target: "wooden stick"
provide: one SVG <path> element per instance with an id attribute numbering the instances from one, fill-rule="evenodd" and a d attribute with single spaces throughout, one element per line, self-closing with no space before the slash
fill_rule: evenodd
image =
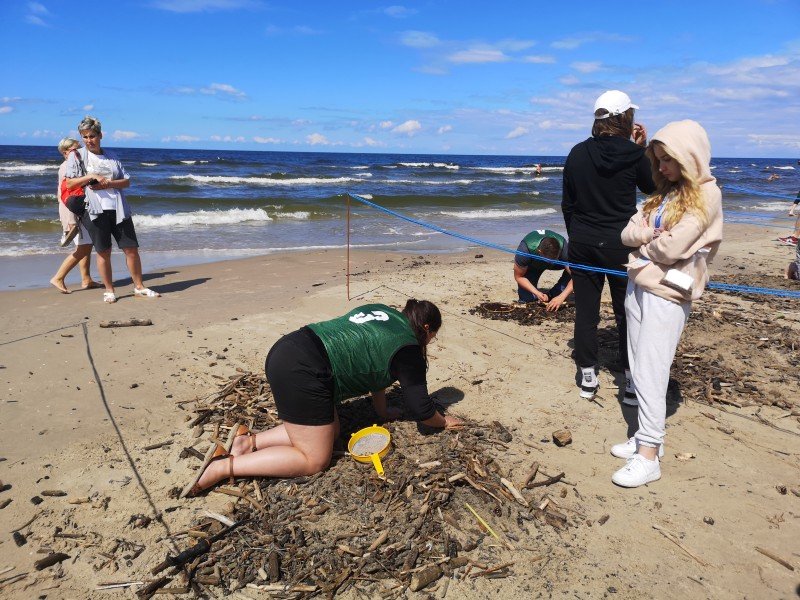
<path id="1" fill-rule="evenodd" d="M 530 504 L 528 502 L 511 482 L 504 478 L 499 479 L 503 485 L 508 489 L 517 501 L 521 504 L 527 508 Z"/>
<path id="2" fill-rule="evenodd" d="M 789 570 L 794 571 L 794 566 L 784 559 L 783 559 L 770 551 L 759 547 L 755 547 L 755 550 L 771 559 L 780 564 Z"/>
<path id="3" fill-rule="evenodd" d="M 566 475 L 563 471 L 557 475 L 549 478 L 545 480 L 538 482 L 531 483 L 526 487 L 530 488 L 534 488 L 544 486 L 548 486 L 558 482 Z"/>
<path id="4" fill-rule="evenodd" d="M 485 576 L 490 574 L 507 568 L 515 564 L 513 560 L 512 562 L 505 563 L 473 574 L 472 573 L 471 578 L 476 578 L 481 576 Z"/>
<path id="5" fill-rule="evenodd" d="M 134 318 L 124 321 L 110 320 L 112 321 L 103 321 L 98 324 L 102 328 L 130 327 L 137 326 L 150 326 L 153 324 L 151 319 L 139 319 Z"/>
<path id="6" fill-rule="evenodd" d="M 534 480 L 538 472 L 539 468 L 539 462 L 535 461 L 532 465 L 530 470 L 523 481 L 520 486 L 523 489 L 527 487 L 530 482 Z"/>
<path id="7" fill-rule="evenodd" d="M 146 451 L 148 451 L 171 445 L 175 442 L 172 439 L 149 445 L 142 448 Z"/>
<path id="8" fill-rule="evenodd" d="M 496 539 L 500 541 L 499 537 L 494 531 L 475 510 L 471 507 L 469 503 L 465 503 L 465 505 L 475 517 L 484 528 Z"/>
<path id="9" fill-rule="evenodd" d="M 224 494 L 241 498 L 249 502 L 256 508 L 259 510 L 263 510 L 264 509 L 263 505 L 256 500 L 252 498 L 246 494 L 238 490 L 225 487 L 219 487 L 212 490 L 212 492 Z"/>
<path id="10" fill-rule="evenodd" d="M 655 530 L 659 531 L 662 535 L 682 549 L 685 553 L 691 557 L 703 566 L 709 566 L 709 564 L 700 558 L 690 550 L 683 544 L 678 540 L 677 536 L 666 530 L 657 525 L 653 524 L 652 526 Z"/>

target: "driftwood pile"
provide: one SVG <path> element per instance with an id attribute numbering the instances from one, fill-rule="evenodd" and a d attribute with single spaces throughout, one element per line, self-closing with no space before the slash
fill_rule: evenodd
<path id="1" fill-rule="evenodd" d="M 561 323 L 574 322 L 575 316 L 575 306 L 565 302 L 561 306 L 558 311 L 548 312 L 542 303 L 516 303 L 510 304 L 495 302 L 485 302 L 474 308 L 469 310 L 470 314 L 477 315 L 494 320 L 512 320 L 518 322 L 522 325 L 536 325 L 547 321 Z"/>
<path id="2" fill-rule="evenodd" d="M 152 572 L 172 576 L 183 570 L 181 586 L 220 586 L 226 593 L 247 587 L 290 597 L 331 596 L 350 587 L 369 597 L 393 597 L 426 588 L 441 579 L 438 592 L 443 596 L 452 579 L 499 578 L 520 574 L 514 564 L 528 574 L 535 561 L 548 562 L 549 551 L 576 525 L 588 521 L 582 512 L 568 506 L 580 493 L 559 473 L 548 474 L 536 463 L 523 473 L 511 473 L 503 455 L 512 444 L 535 446 L 517 439 L 499 422 L 484 427 L 473 423 L 459 431 L 427 431 L 415 422 L 401 421 L 385 424 L 392 434 L 392 452 L 383 459 L 386 479 L 380 479 L 371 465 L 356 463 L 342 451 L 351 432 L 378 422 L 368 398 L 345 402 L 339 409 L 342 434 L 330 468 L 314 476 L 289 480 L 265 479 L 238 480 L 236 486 L 221 485 L 212 492 L 230 495 L 233 501 L 227 514 L 204 518 L 188 531 L 190 537 L 206 541 L 195 555 L 188 551 L 188 560 L 170 557 Z M 215 397 L 198 402 L 190 426 L 224 439 L 231 428 L 242 422 L 258 431 L 278 424 L 268 385 L 261 376 L 248 373 L 236 376 Z M 198 453 L 187 448 L 184 457 L 193 461 Z M 389 402 L 395 401 L 395 392 L 389 390 Z"/>

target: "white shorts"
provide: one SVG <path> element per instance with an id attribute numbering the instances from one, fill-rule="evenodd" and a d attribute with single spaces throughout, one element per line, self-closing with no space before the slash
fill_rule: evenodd
<path id="1" fill-rule="evenodd" d="M 87 229 L 84 224 L 82 218 L 79 222 L 80 226 L 80 232 L 74 239 L 75 246 L 88 245 L 92 245 L 92 241 Z M 88 218 L 88 212 L 85 216 Z"/>

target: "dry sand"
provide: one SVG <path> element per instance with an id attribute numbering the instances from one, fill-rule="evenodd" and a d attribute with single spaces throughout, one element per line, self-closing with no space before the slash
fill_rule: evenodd
<path id="1" fill-rule="evenodd" d="M 449 597 L 783 598 L 800 596 L 800 422 L 786 407 L 764 407 L 758 416 L 783 430 L 732 414 L 754 415 L 756 407 L 718 409 L 683 400 L 669 418 L 662 480 L 632 491 L 614 487 L 609 478 L 620 462 L 609 454 L 610 445 L 626 438 L 636 414 L 621 410 L 613 372 L 601 372 L 601 406 L 579 400 L 571 351 L 572 327 L 551 321 L 537 326 L 486 320 L 468 311 L 483 302 L 510 302 L 515 299 L 510 256 L 483 250 L 463 255 L 422 257 L 358 252 L 353 255 L 352 300 L 346 301 L 343 251 L 280 255 L 176 268 L 148 276 L 147 283 L 164 294 L 160 300 L 133 299 L 129 280 L 118 288 L 119 303 L 104 306 L 101 291 L 80 291 L 66 297 L 48 289 L 0 293 L 4 326 L 0 339 L 0 372 L 4 389 L 0 419 L 0 504 L 12 500 L 0 510 L 0 597 L 95 598 L 133 595 L 131 591 L 93 591 L 100 582 L 150 579 L 149 571 L 172 546 L 182 550 L 192 541 L 178 537 L 174 546 L 164 537 L 186 528 L 204 509 L 224 510 L 230 499 L 219 494 L 191 500 L 171 500 L 167 492 L 192 476 L 179 450 L 197 441 L 186 427 L 192 399 L 210 394 L 237 369 L 261 371 L 268 347 L 281 335 L 307 323 L 336 316 L 360 303 L 377 301 L 399 305 L 409 296 L 434 300 L 444 312 L 445 324 L 430 352 L 429 389 L 433 392 L 448 386 L 464 394 L 451 411 L 481 422 L 501 421 L 515 434 L 502 463 L 515 480 L 536 461 L 575 484 L 563 502 L 585 515 L 542 560 L 533 563 L 534 552 L 520 550 L 508 555 L 519 575 L 500 580 L 451 581 Z M 746 273 L 762 285 L 776 284 L 794 249 L 768 241 L 783 231 L 729 225 L 713 275 Z M 735 300 L 751 336 L 754 318 L 778 323 L 799 341 L 800 303 Z M 765 350 L 741 347 L 749 366 L 796 409 L 800 369 L 771 373 Z M 683 342 L 711 349 L 731 341 L 712 327 Z M 58 566 L 36 571 L 32 564 L 48 551 L 65 552 L 71 557 Z M 100 320 L 153 319 L 150 327 L 101 329 Z M 562 449 L 548 442 L 554 430 L 570 428 L 574 442 Z M 730 297 L 708 294 L 697 306 L 709 310 Z M 788 561 L 794 572 L 755 550 L 759 546 Z M 32 519 L 21 531 L 28 543 L 18 548 L 10 533 Z M 40 496 L 43 490 L 66 490 L 64 497 Z M 603 327 L 610 323 L 610 307 L 605 303 Z M 149 451 L 144 447 L 166 441 L 174 442 Z M 654 527 L 675 534 L 676 544 Z M 156 512 L 164 516 L 141 528 Z M 695 454 L 695 459 L 678 460 L 681 453 Z M 239 597 L 258 597 L 249 589 Z M 69 504 L 85 496 L 90 502 Z"/>

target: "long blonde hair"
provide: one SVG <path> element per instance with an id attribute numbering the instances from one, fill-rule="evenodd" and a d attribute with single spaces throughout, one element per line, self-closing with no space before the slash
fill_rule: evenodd
<path id="1" fill-rule="evenodd" d="M 674 154 L 669 152 L 669 147 L 655 139 L 647 148 L 646 153 L 650 161 L 656 190 L 645 202 L 643 208 L 643 214 L 649 220 L 650 215 L 666 200 L 667 196 L 671 194 L 671 198 L 664 215 L 664 229 L 669 229 L 679 222 L 686 212 L 693 213 L 700 221 L 704 227 L 708 221 L 708 216 L 703 195 L 698 182 L 689 175 L 690 171 Z M 678 182 L 671 182 L 660 172 L 654 150 L 656 144 L 679 165 L 681 176 Z"/>

